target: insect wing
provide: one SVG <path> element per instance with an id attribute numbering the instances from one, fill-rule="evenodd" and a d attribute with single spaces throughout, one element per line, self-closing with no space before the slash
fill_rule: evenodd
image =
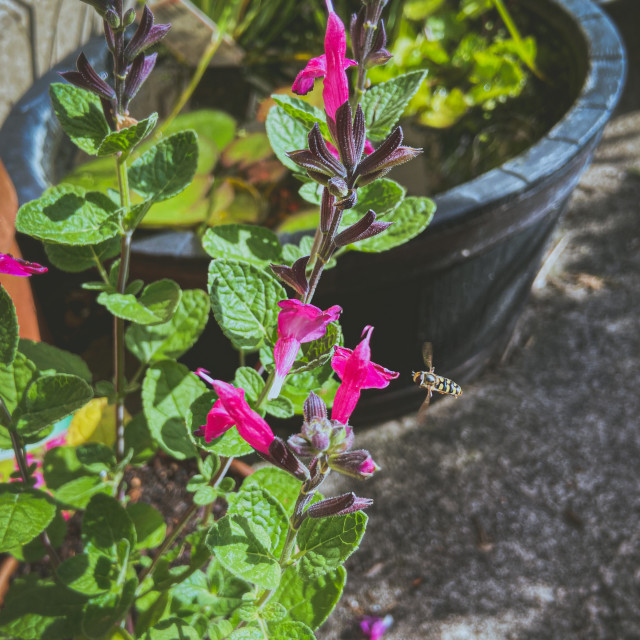
<path id="1" fill-rule="evenodd" d="M 429 390 L 417 414 L 417 424 L 423 426 L 426 422 L 427 411 L 429 407 L 430 403 L 431 395 L 431 390 Z"/>
<path id="2" fill-rule="evenodd" d="M 433 345 L 429 342 L 424 342 L 422 350 L 423 359 L 427 369 L 430 371 L 432 367 L 433 353 Z"/>

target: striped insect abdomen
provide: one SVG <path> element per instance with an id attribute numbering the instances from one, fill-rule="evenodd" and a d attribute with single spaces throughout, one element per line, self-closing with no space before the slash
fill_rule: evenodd
<path id="1" fill-rule="evenodd" d="M 460 396 L 462 393 L 462 389 L 458 384 L 451 380 L 447 378 L 441 376 L 437 376 L 437 380 L 434 386 L 435 390 L 441 393 L 456 396 Z"/>

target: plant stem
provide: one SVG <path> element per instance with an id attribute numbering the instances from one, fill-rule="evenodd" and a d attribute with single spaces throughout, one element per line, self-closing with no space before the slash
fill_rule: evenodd
<path id="1" fill-rule="evenodd" d="M 258 411 L 262 403 L 267 396 L 273 384 L 275 376 L 275 369 L 269 375 L 255 405 L 254 410 Z"/>
<path id="2" fill-rule="evenodd" d="M 116 459 L 120 462 L 124 457 L 124 404 L 126 381 L 124 366 L 125 362 L 124 319 L 114 316 L 114 384 L 116 396 L 115 410 L 116 428 Z M 130 254 L 132 231 L 126 231 L 121 239 L 120 261 L 116 291 L 122 295 L 126 288 L 129 275 Z M 126 159 L 120 156 L 116 160 L 117 166 L 121 205 L 126 215 L 130 208 L 130 197 L 127 172 Z M 117 496 L 122 501 L 124 497 L 124 486 L 122 483 Z"/>
<path id="3" fill-rule="evenodd" d="M 19 436 L 17 432 L 13 430 L 9 430 L 11 440 L 17 464 L 25 486 L 30 486 L 30 481 L 29 468 Z M 47 554 L 54 570 L 62 563 L 54 548 L 45 530 L 40 533 L 40 539 Z M 0 404 L 6 413 L 8 413 L 6 406 L 0 397 Z"/>

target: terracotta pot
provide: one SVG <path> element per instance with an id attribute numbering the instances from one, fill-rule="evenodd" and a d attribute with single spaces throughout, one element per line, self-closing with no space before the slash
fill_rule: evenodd
<path id="1" fill-rule="evenodd" d="M 575 99 L 569 111 L 544 137 L 522 154 L 475 179 L 436 196 L 438 210 L 430 228 L 405 246 L 377 255 L 351 253 L 343 257 L 338 267 L 325 273 L 314 302 L 321 307 L 339 303 L 345 310 L 341 318 L 348 346 L 356 343 L 365 324 L 375 325 L 372 346 L 375 360 L 402 373 L 400 379 L 384 391 L 364 395 L 357 412 L 357 421 L 378 420 L 407 412 L 420 404 L 423 394 L 411 381 L 410 371 L 421 367 L 421 344 L 428 339 L 434 344 L 434 361 L 438 372 L 464 382 L 482 370 L 501 353 L 525 301 L 553 229 L 581 175 L 586 168 L 622 90 L 626 68 L 624 48 L 615 28 L 603 12 L 590 0 L 521 0 L 530 11 L 562 36 L 569 50 L 563 73 L 575 87 Z M 33 198 L 70 168 L 74 151 L 61 132 L 53 116 L 47 93 L 49 84 L 57 79 L 51 74 L 40 80 L 14 109 L 0 135 L 0 151 L 16 183 L 21 203 Z M 207 261 L 193 232 L 160 232 L 141 235 L 134 245 L 133 275 L 146 278 L 172 277 L 185 286 L 205 286 Z M 237 360 L 221 333 L 212 327 L 186 362 L 190 365 L 215 365 L 218 376 L 231 375 Z M 95 43 L 84 49 L 92 60 L 102 60 L 102 49 Z M 60 69 L 73 67 L 73 56 L 61 63 Z M 76 287 L 82 279 L 65 276 Z"/>

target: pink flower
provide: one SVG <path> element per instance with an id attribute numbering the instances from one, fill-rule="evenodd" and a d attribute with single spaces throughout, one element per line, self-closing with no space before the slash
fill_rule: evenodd
<path id="1" fill-rule="evenodd" d="M 338 319 L 342 311 L 341 307 L 335 305 L 324 311 L 313 305 L 303 303 L 295 299 L 279 301 L 278 306 L 282 309 L 278 316 L 278 338 L 274 348 L 275 376 L 272 386 L 269 392 L 268 399 L 273 399 L 278 397 L 286 376 L 293 365 L 301 344 L 321 338 L 326 332 L 327 325 Z"/>
<path id="2" fill-rule="evenodd" d="M 311 59 L 295 79 L 292 90 L 299 95 L 304 95 L 312 89 L 315 78 L 324 77 L 323 97 L 326 114 L 331 120 L 335 120 L 335 113 L 338 107 L 349 99 L 349 86 L 345 70 L 350 66 L 358 64 L 353 60 L 346 58 L 346 35 L 344 25 L 333 9 L 331 0 L 326 0 L 329 13 L 325 38 L 325 54 L 321 56 Z"/>
<path id="3" fill-rule="evenodd" d="M 204 369 L 197 369 L 196 374 L 213 386 L 218 397 L 208 414 L 206 423 L 197 433 L 204 436 L 206 443 L 218 437 L 235 425 L 241 437 L 251 446 L 259 452 L 269 455 L 269 448 L 274 439 L 274 435 L 266 421 L 256 412 L 250 408 L 245 399 L 245 391 L 223 381 L 212 379 Z"/>
<path id="4" fill-rule="evenodd" d="M 332 419 L 338 421 L 343 424 L 347 423 L 358 401 L 361 389 L 376 388 L 384 388 L 388 385 L 390 380 L 397 378 L 400 373 L 391 371 L 377 364 L 371 362 L 371 352 L 369 344 L 373 326 L 366 326 L 363 332 L 361 341 L 354 351 L 343 347 L 336 347 L 331 363 L 333 369 L 338 375 L 342 382 L 337 391 L 332 408 Z"/>
<path id="5" fill-rule="evenodd" d="M 9 275 L 25 277 L 35 274 L 45 273 L 48 269 L 42 265 L 24 260 L 19 258 L 15 258 L 7 254 L 0 253 L 0 272 Z"/>
<path id="6" fill-rule="evenodd" d="M 360 624 L 360 628 L 369 640 L 380 640 L 383 636 L 387 629 L 391 626 L 393 619 L 389 614 L 383 618 L 375 616 L 368 616 L 364 617 Z"/>

